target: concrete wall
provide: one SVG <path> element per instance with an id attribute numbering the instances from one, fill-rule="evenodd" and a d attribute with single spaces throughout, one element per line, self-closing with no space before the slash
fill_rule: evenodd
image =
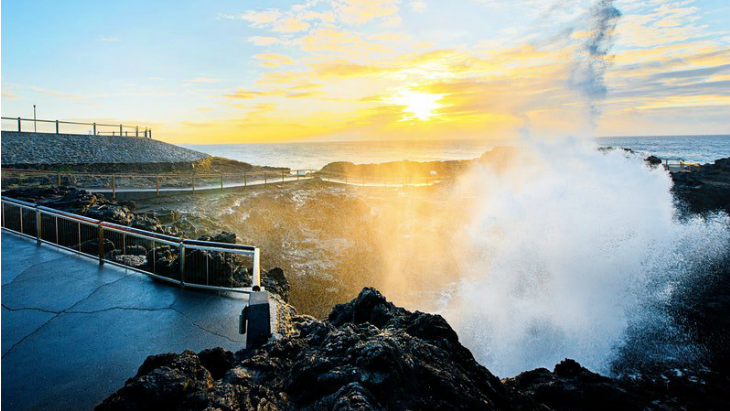
<path id="1" fill-rule="evenodd" d="M 92 165 L 97 164 L 126 165 L 160 163 L 175 164 L 190 164 L 199 162 L 209 157 L 207 154 L 151 139 L 115 136 L 102 136 L 63 134 L 55 134 L 3 131 L 1 137 L 1 158 L 3 167 L 17 166 L 26 168 L 32 165 Z"/>

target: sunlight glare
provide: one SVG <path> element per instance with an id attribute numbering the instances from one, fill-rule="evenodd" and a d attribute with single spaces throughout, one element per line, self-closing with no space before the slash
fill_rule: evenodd
<path id="1" fill-rule="evenodd" d="M 416 118 L 425 122 L 437 114 L 433 111 L 445 106 L 438 102 L 445 96 L 437 94 L 430 94 L 406 89 L 399 92 L 383 100 L 396 105 L 402 106 L 404 115 L 400 121 L 407 121 Z"/>

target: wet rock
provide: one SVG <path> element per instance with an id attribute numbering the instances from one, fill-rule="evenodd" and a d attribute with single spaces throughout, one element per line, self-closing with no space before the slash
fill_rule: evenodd
<path id="1" fill-rule="evenodd" d="M 236 244 L 237 238 L 235 233 L 223 231 L 213 237 L 212 241 L 217 242 L 233 244 Z"/>
<path id="2" fill-rule="evenodd" d="M 88 254 L 94 254 L 98 255 L 99 251 L 99 239 L 93 239 L 85 241 L 80 244 L 80 248 L 81 252 Z M 115 249 L 114 243 L 108 238 L 104 238 L 103 242 L 104 244 L 104 249 L 106 253 Z"/>
<path id="3" fill-rule="evenodd" d="M 206 241 L 224 243 L 232 244 L 236 244 L 237 238 L 236 234 L 231 232 L 222 231 L 218 234 L 214 236 L 208 235 L 203 235 L 197 238 L 200 241 Z"/>
<path id="4" fill-rule="evenodd" d="M 177 249 L 173 250 L 171 246 L 165 245 L 150 249 L 146 254 L 147 270 L 153 273 L 173 278 L 178 278 L 180 273 L 180 268 L 178 258 L 179 252 Z"/>
<path id="5" fill-rule="evenodd" d="M 662 160 L 660 158 L 653 155 L 651 155 L 645 158 L 645 162 L 650 165 L 660 165 L 662 164 Z"/>
<path id="6" fill-rule="evenodd" d="M 219 380 L 234 366 L 234 357 L 232 353 L 219 347 L 216 348 L 203 350 L 198 355 L 202 364 L 211 374 L 213 379 Z"/>
<path id="7" fill-rule="evenodd" d="M 169 224 L 174 222 L 180 219 L 181 215 L 179 211 L 168 209 L 163 208 L 155 211 L 151 213 L 151 217 L 156 218 L 161 223 L 165 224 Z"/>
<path id="8" fill-rule="evenodd" d="M 125 249 L 125 254 L 130 255 L 146 255 L 147 251 L 147 250 L 144 246 L 140 245 L 127 245 Z"/>
<path id="9" fill-rule="evenodd" d="M 145 255 L 124 255 L 118 255 L 114 256 L 111 260 L 124 265 L 137 268 L 145 267 L 147 261 Z"/>
<path id="10" fill-rule="evenodd" d="M 262 284 L 265 289 L 278 295 L 285 301 L 288 302 L 290 295 L 290 286 L 286 278 L 282 269 L 278 267 L 275 267 L 262 275 Z"/>
<path id="11" fill-rule="evenodd" d="M 670 175 L 674 181 L 673 191 L 676 197 L 693 213 L 703 213 L 717 211 L 723 211 L 730 214 L 730 158 L 717 160 L 712 164 L 703 165 L 699 170 L 675 172 Z"/>

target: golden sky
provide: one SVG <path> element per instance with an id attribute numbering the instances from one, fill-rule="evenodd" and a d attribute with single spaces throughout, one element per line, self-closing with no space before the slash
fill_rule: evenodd
<path id="1" fill-rule="evenodd" d="M 187 5 L 161 20 L 154 10 L 146 12 L 155 24 L 141 24 L 128 34 L 101 28 L 85 34 L 93 44 L 77 53 L 102 53 L 141 57 L 136 65 L 122 57 L 118 68 L 104 67 L 85 75 L 65 62 L 29 73 L 21 58 L 5 63 L 19 51 L 12 22 L 3 39 L 3 115 L 27 115 L 29 105 L 37 101 L 47 117 L 146 124 L 155 129 L 155 137 L 175 143 L 217 143 L 352 140 L 505 139 L 527 131 L 536 135 L 637 135 L 730 133 L 730 58 L 729 7 L 724 1 L 662 0 L 617 0 L 614 5 L 623 14 L 608 34 L 613 41 L 606 59 L 591 60 L 585 45 L 595 38 L 595 5 L 610 5 L 612 1 L 465 0 L 461 1 L 406 0 L 307 0 L 298 2 L 224 2 L 213 5 Z M 580 89 L 587 64 L 592 64 L 590 74 L 598 73 L 607 93 L 592 98 Z M 18 9 L 4 7 L 6 26 Z M 173 39 L 162 30 L 182 31 Z M 34 40 L 47 48 L 48 38 Z"/>

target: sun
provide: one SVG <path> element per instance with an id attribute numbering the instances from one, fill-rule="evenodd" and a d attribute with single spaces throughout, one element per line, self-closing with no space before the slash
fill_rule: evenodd
<path id="1" fill-rule="evenodd" d="M 408 121 L 416 118 L 422 121 L 426 121 L 438 114 L 434 111 L 445 106 L 438 102 L 444 97 L 443 95 L 426 93 L 405 89 L 383 100 L 396 105 L 403 106 L 404 117 L 399 121 Z"/>

